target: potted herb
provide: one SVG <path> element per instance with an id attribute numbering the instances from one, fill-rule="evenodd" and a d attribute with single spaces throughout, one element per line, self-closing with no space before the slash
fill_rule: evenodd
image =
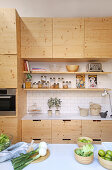
<path id="1" fill-rule="evenodd" d="M 52 110 L 51 109 L 54 105 L 54 100 L 55 99 L 51 98 L 47 101 L 49 102 L 47 103 L 49 108 L 48 113 L 49 116 L 53 115 L 52 114 Z"/>
<path id="2" fill-rule="evenodd" d="M 61 107 L 61 103 L 62 101 L 60 99 L 56 98 L 54 99 L 55 103 L 55 108 L 56 106 L 55 114 L 58 115 L 60 114 L 60 112 L 59 108 Z"/>

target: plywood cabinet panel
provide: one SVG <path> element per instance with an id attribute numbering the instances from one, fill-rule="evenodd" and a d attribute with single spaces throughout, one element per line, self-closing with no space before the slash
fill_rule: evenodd
<path id="1" fill-rule="evenodd" d="M 22 18 L 21 23 L 21 57 L 24 58 L 52 58 L 52 19 L 50 18 Z"/>
<path id="2" fill-rule="evenodd" d="M 88 58 L 112 58 L 112 26 L 112 17 L 108 17 L 106 18 L 85 18 L 85 57 Z"/>
<path id="3" fill-rule="evenodd" d="M 17 133 L 18 122 L 17 118 L 0 118 L 0 133 L 5 133 L 11 135 L 12 135 L 13 139 L 12 137 L 12 143 L 16 143 L 18 141 L 17 138 L 18 138 Z"/>
<path id="4" fill-rule="evenodd" d="M 76 141 L 79 136 L 81 136 L 81 120 L 52 120 L 52 143 L 76 143 Z"/>
<path id="5" fill-rule="evenodd" d="M 102 121 L 101 124 L 102 133 L 101 134 L 102 141 L 107 142 L 112 142 L 112 121 Z"/>
<path id="6" fill-rule="evenodd" d="M 82 120 L 82 136 L 86 136 L 92 138 L 94 141 L 94 143 L 101 143 L 101 121 L 93 120 Z"/>
<path id="7" fill-rule="evenodd" d="M 17 88 L 17 56 L 15 55 L 0 55 L 0 88 Z"/>
<path id="8" fill-rule="evenodd" d="M 16 30 L 16 10 L 14 9 L 9 9 L 1 8 L 0 11 L 0 54 L 17 54 L 17 45 Z"/>
<path id="9" fill-rule="evenodd" d="M 29 120 L 23 120 L 22 123 L 22 141 L 30 142 L 33 138 L 36 142 L 44 141 L 43 140 L 47 142 L 51 143 L 51 120 L 39 120 L 35 121 Z"/>
<path id="10" fill-rule="evenodd" d="M 84 19 L 80 18 L 54 18 L 53 21 L 53 58 L 83 58 L 84 56 L 83 50 L 84 40 Z"/>

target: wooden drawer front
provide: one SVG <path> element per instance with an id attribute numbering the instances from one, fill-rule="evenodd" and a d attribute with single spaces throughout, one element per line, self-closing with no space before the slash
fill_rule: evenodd
<path id="1" fill-rule="evenodd" d="M 1 7 L 0 12 L 0 54 L 17 54 L 17 45 L 16 41 L 17 43 L 16 36 L 16 10 L 14 9 L 7 9 L 3 8 L 3 10 Z"/>
<path id="2" fill-rule="evenodd" d="M 17 88 L 17 56 L 15 55 L 0 55 L 0 88 Z"/>
<path id="3" fill-rule="evenodd" d="M 101 135 L 102 141 L 106 142 L 110 142 L 108 141 L 112 142 L 112 121 L 110 120 L 111 121 L 107 120 L 103 120 L 105 121 L 102 121 L 101 126 L 102 131 Z"/>
<path id="4" fill-rule="evenodd" d="M 92 138 L 94 141 L 94 143 L 101 143 L 101 121 L 93 120 L 82 120 L 82 136 L 86 136 Z"/>
<path id="5" fill-rule="evenodd" d="M 83 59 L 84 55 L 83 51 L 84 45 L 84 19 L 82 18 L 53 18 L 53 58 L 78 58 L 82 57 Z"/>
<path id="6" fill-rule="evenodd" d="M 27 142 L 30 143 L 33 139 L 35 143 L 41 143 L 39 142 L 44 141 L 48 143 L 51 143 L 51 138 L 42 138 L 44 137 L 39 138 L 35 138 L 27 136 L 24 137 L 23 135 L 22 140 L 23 142 Z"/>
<path id="7" fill-rule="evenodd" d="M 22 123 L 22 141 L 26 140 L 26 141 L 30 142 L 32 140 L 30 139 L 35 139 L 35 142 L 37 138 L 37 141 L 40 141 L 45 139 L 49 141 L 51 140 L 51 120 L 34 120 L 36 121 L 28 120 L 23 120 Z"/>
<path id="8" fill-rule="evenodd" d="M 64 138 L 63 139 L 57 138 L 52 138 L 52 143 L 55 144 L 59 144 L 57 143 L 62 144 L 74 144 L 74 142 L 75 144 L 74 139 L 72 139 L 68 138 L 70 139 Z"/>
<path id="9" fill-rule="evenodd" d="M 52 19 L 50 18 L 22 18 L 21 23 L 21 57 L 24 58 L 52 58 Z"/>
<path id="10" fill-rule="evenodd" d="M 0 133 L 4 133 L 11 134 L 13 136 L 12 143 L 16 143 L 17 141 L 17 127 L 18 125 L 17 118 L 0 118 Z"/>
<path id="11" fill-rule="evenodd" d="M 62 143 L 73 143 L 73 140 L 75 143 L 77 139 L 80 135 L 81 137 L 81 121 L 79 120 L 52 120 L 52 137 L 53 141 L 52 142 L 56 140 L 54 139 L 62 141 Z"/>

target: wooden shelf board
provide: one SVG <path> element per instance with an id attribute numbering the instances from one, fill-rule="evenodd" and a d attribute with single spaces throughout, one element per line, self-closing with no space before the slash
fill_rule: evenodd
<path id="1" fill-rule="evenodd" d="M 105 88 L 97 88 L 91 89 L 93 88 L 86 88 L 82 89 L 76 88 L 62 89 L 41 89 L 35 88 L 32 88 L 28 89 L 23 89 L 26 91 L 104 91 Z M 107 89 L 105 90 L 109 91 L 112 89 Z"/>
<path id="2" fill-rule="evenodd" d="M 101 75 L 108 74 L 112 74 L 112 72 L 53 72 L 47 71 L 49 72 L 45 71 L 47 72 L 39 71 L 23 71 L 24 74 L 30 73 L 33 74 L 103 74 Z"/>

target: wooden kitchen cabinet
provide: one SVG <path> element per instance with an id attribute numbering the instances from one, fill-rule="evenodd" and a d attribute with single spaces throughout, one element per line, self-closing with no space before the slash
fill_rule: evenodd
<path id="1" fill-rule="evenodd" d="M 0 118 L 0 134 L 3 133 L 7 133 L 5 134 L 9 135 L 7 134 L 12 135 L 12 143 L 14 143 L 18 142 L 18 129 L 17 131 L 18 127 L 18 122 L 17 118 Z"/>
<path id="2" fill-rule="evenodd" d="M 17 88 L 17 56 L 15 55 L 0 55 L 0 88 Z"/>
<path id="3" fill-rule="evenodd" d="M 81 136 L 81 120 L 52 120 L 52 143 L 76 143 L 78 137 Z"/>
<path id="4" fill-rule="evenodd" d="M 85 58 L 112 58 L 112 17 L 108 17 L 106 18 L 85 18 Z"/>
<path id="5" fill-rule="evenodd" d="M 16 23 L 18 18 L 18 15 L 15 9 L 11 9 L 1 8 L 0 11 L 0 54 L 17 54 L 17 27 Z"/>
<path id="6" fill-rule="evenodd" d="M 53 58 L 83 58 L 84 56 L 84 50 L 83 52 L 84 46 L 84 19 L 82 18 L 53 18 Z"/>
<path id="7" fill-rule="evenodd" d="M 52 18 L 32 18 L 28 17 L 30 18 L 21 18 L 21 57 L 24 58 L 52 58 Z"/>
<path id="8" fill-rule="evenodd" d="M 99 120 L 82 120 L 82 136 L 86 136 L 92 138 L 95 144 L 96 143 L 101 143 L 102 139 L 101 138 L 101 121 Z"/>
<path id="9" fill-rule="evenodd" d="M 31 142 L 32 139 L 36 141 L 35 142 L 39 143 L 40 141 L 44 141 L 48 143 L 51 143 L 51 120 L 22 120 L 22 141 L 29 142 Z"/>
<path id="10" fill-rule="evenodd" d="M 112 142 L 112 121 L 110 120 L 111 121 L 107 120 L 103 120 L 105 121 L 101 121 L 101 130 L 102 128 L 101 137 L 103 142 Z"/>

